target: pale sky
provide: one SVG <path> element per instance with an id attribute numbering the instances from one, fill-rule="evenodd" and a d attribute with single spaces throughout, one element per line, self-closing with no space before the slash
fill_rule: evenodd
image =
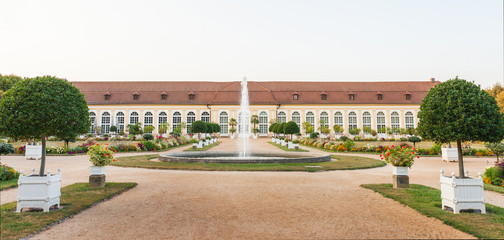
<path id="1" fill-rule="evenodd" d="M 443 81 L 456 76 L 476 82 L 484 87 L 503 81 L 503 0 L 497 0 L 282 0 L 128 1 L 88 0 L 76 1 L 68 0 L 54 1 L 0 0 L 0 73 L 24 76 L 53 75 L 74 81 L 84 80 L 240 80 L 245 75 L 250 80 L 334 80 L 338 81 L 387 80 L 428 80 L 431 76 Z"/>

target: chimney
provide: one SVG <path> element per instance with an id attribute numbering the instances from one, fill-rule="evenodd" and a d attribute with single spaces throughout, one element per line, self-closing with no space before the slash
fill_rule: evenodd
<path id="1" fill-rule="evenodd" d="M 435 78 L 430 78 L 430 80 L 433 84 L 435 82 Z"/>

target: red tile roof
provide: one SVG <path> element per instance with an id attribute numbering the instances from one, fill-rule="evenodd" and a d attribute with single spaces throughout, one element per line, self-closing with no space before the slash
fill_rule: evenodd
<path id="1" fill-rule="evenodd" d="M 250 104 L 377 104 L 419 104 L 428 91 L 439 82 L 426 81 L 378 82 L 299 82 L 287 81 L 261 82 L 249 81 L 248 84 Z M 131 104 L 166 104 L 189 105 L 195 104 L 234 105 L 239 105 L 241 98 L 241 85 L 239 81 L 233 82 L 189 81 L 136 82 L 102 81 L 104 82 L 73 82 L 74 86 L 78 87 L 90 105 Z M 383 94 L 383 100 L 377 100 L 377 92 Z M 327 94 L 327 100 L 321 100 L 321 93 Z M 138 100 L 133 100 L 134 92 L 139 94 Z M 355 94 L 355 100 L 349 100 L 349 94 Z M 194 93 L 194 100 L 189 100 L 189 93 Z M 160 99 L 163 92 L 167 95 L 166 100 Z M 299 94 L 298 100 L 293 100 L 293 94 Z M 411 100 L 406 100 L 405 94 L 411 94 Z M 105 94 L 110 93 L 110 99 L 105 101 Z"/>

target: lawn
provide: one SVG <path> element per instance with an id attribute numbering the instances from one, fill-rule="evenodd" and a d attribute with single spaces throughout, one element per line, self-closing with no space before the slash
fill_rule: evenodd
<path id="1" fill-rule="evenodd" d="M 113 162 L 110 166 L 145 168 L 160 169 L 183 170 L 223 171 L 306 171 L 311 172 L 318 171 L 341 170 L 359 169 L 380 167 L 386 165 L 383 161 L 362 157 L 335 155 L 330 156 L 337 161 L 314 163 L 273 163 L 251 164 L 238 164 L 216 163 L 187 163 L 167 162 L 151 161 L 151 159 L 155 159 L 159 157 L 157 155 L 144 155 L 124 157 L 117 158 L 117 162 Z"/>
<path id="2" fill-rule="evenodd" d="M 504 194 L 504 187 L 502 187 L 490 184 L 485 183 L 484 185 L 484 189 L 490 191 L 498 192 L 499 193 Z"/>
<path id="3" fill-rule="evenodd" d="M 65 219 L 73 215 L 77 214 L 99 202 L 106 200 L 112 197 L 136 186 L 136 183 L 106 183 L 105 188 L 92 188 L 88 187 L 88 183 L 76 183 L 61 189 L 61 204 L 62 208 L 58 210 L 53 210 L 47 213 L 41 212 L 30 212 L 16 213 L 16 202 L 7 203 L 0 206 L 1 222 L 1 230 L 0 239 L 4 240 L 11 239 L 19 239 L 35 233 L 44 229 L 49 225 Z"/>
<path id="4" fill-rule="evenodd" d="M 286 146 L 282 146 L 279 144 L 274 143 L 272 142 L 268 142 L 268 143 L 277 147 L 285 151 L 301 152 L 309 152 L 309 151 L 304 149 L 298 148 L 298 150 L 292 149 L 290 149 Z"/>
<path id="5" fill-rule="evenodd" d="M 197 149 L 199 148 L 194 149 L 191 147 L 187 149 L 183 150 L 184 151 L 206 151 L 210 149 L 215 146 L 219 145 L 222 142 L 220 141 L 217 142 L 212 144 L 210 144 L 207 146 L 203 146 L 203 148 Z"/>
<path id="6" fill-rule="evenodd" d="M 436 218 L 448 225 L 479 238 L 492 239 L 504 239 L 504 209 L 490 204 L 486 204 L 486 208 L 487 214 L 463 212 L 459 214 L 454 214 L 449 211 L 441 210 L 441 192 L 437 189 L 421 185 L 411 184 L 410 188 L 398 189 L 394 189 L 391 184 L 367 184 L 361 186 L 370 189 L 381 194 L 386 197 L 393 199 L 405 205 L 414 209 L 420 213 L 427 216 Z"/>
<path id="7" fill-rule="evenodd" d="M 17 187 L 17 185 L 18 177 L 7 181 L 0 181 L 0 190 L 3 190 L 11 188 Z"/>

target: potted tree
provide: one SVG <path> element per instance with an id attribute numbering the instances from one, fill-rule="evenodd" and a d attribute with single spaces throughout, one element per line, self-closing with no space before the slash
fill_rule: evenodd
<path id="1" fill-rule="evenodd" d="M 294 149 L 296 145 L 298 146 L 298 144 L 296 144 L 294 143 L 292 135 L 298 133 L 300 129 L 296 123 L 292 121 L 290 121 L 286 123 L 284 127 L 284 133 L 288 135 L 290 135 L 290 140 L 288 143 L 288 148 L 290 149 Z"/>
<path id="2" fill-rule="evenodd" d="M 269 127 L 269 132 L 273 133 L 272 138 L 272 142 L 277 143 L 277 140 L 275 132 L 275 128 L 277 127 L 278 123 L 272 123 Z"/>
<path id="3" fill-rule="evenodd" d="M 333 126 L 333 127 L 335 134 L 335 138 L 339 139 L 342 135 L 342 134 L 344 131 L 343 127 L 341 126 L 336 124 L 336 125 Z"/>
<path id="4" fill-rule="evenodd" d="M 416 150 L 406 147 L 397 147 L 397 148 L 392 145 L 387 151 L 380 155 L 381 159 L 388 163 L 390 163 L 393 167 L 393 188 L 409 188 L 409 183 L 408 168 L 411 168 L 414 162 L 414 158 L 418 156 Z"/>
<path id="5" fill-rule="evenodd" d="M 113 153 L 106 145 L 94 144 L 89 147 L 88 150 L 87 155 L 89 155 L 89 159 L 92 164 L 90 168 L 89 185 L 91 187 L 105 187 L 105 166 L 109 164 L 110 162 L 114 160 Z"/>
<path id="6" fill-rule="evenodd" d="M 350 138 L 351 137 L 353 137 L 358 136 L 361 131 L 359 128 L 353 128 L 349 129 Z"/>
<path id="7" fill-rule="evenodd" d="M 229 125 L 231 128 L 230 127 L 231 136 L 229 137 L 233 138 L 235 137 L 234 134 L 236 132 L 236 128 L 235 128 L 237 124 L 237 120 L 235 118 L 231 118 L 229 121 Z M 232 129 L 234 130 L 231 130 Z"/>
<path id="8" fill-rule="evenodd" d="M 201 133 L 203 133 L 207 132 L 207 126 L 208 124 L 202 121 L 196 121 L 192 123 L 190 128 L 190 132 L 194 134 L 197 134 L 197 138 L 199 141 L 201 137 Z"/>
<path id="9" fill-rule="evenodd" d="M 111 125 L 113 126 L 110 126 L 109 133 L 112 137 L 113 136 L 115 135 L 117 131 L 117 127 L 115 125 Z"/>
<path id="10" fill-rule="evenodd" d="M 158 134 L 159 134 L 163 137 L 167 137 L 166 133 L 169 127 L 169 124 L 165 122 L 163 124 L 162 122 L 159 126 L 158 130 Z"/>
<path id="11" fill-rule="evenodd" d="M 364 138 L 369 138 L 373 136 L 372 133 L 373 129 L 372 131 L 371 127 L 367 126 L 364 126 L 362 130 L 364 135 Z"/>
<path id="12" fill-rule="evenodd" d="M 483 178 L 470 178 L 464 169 L 462 150 L 462 142 L 469 141 L 501 142 L 504 137 L 504 117 L 493 97 L 473 83 L 456 77 L 438 85 L 431 89 L 423 100 L 420 106 L 419 119 L 417 130 L 422 138 L 446 143 L 454 140 L 457 144 L 459 173 L 457 178 L 454 173 L 450 176 L 441 176 L 442 208 L 451 207 L 456 214 L 462 209 L 478 209 L 485 213 L 485 207 L 483 191 Z"/>
<path id="13" fill-rule="evenodd" d="M 88 133 L 90 127 L 89 110 L 83 94 L 67 80 L 49 76 L 29 78 L 19 82 L 12 88 L 4 94 L 0 102 L 0 134 L 8 137 L 28 139 L 40 139 L 42 144 L 42 154 L 39 174 L 34 172 L 28 176 L 21 175 L 18 182 L 18 211 L 25 207 L 34 208 L 42 208 L 47 212 L 50 206 L 59 205 L 61 177 L 61 172 L 52 175 L 49 171 L 45 172 L 46 154 L 46 137 L 51 136 L 62 138 Z"/>
<path id="14" fill-rule="evenodd" d="M 256 127 L 259 122 L 258 115 L 252 115 L 251 118 L 251 123 L 253 126 L 252 130 L 253 134 L 253 138 L 256 139 L 257 139 L 257 134 L 259 133 L 259 129 Z"/>
<path id="15" fill-rule="evenodd" d="M 414 148 L 416 148 L 416 143 L 421 141 L 421 138 L 417 136 L 410 136 L 408 139 L 408 141 L 413 143 Z"/>
<path id="16" fill-rule="evenodd" d="M 320 125 L 319 130 L 321 134 L 321 138 L 323 138 L 324 139 L 329 137 L 330 129 L 328 125 L 327 125 L 325 120 L 320 120 Z"/>

